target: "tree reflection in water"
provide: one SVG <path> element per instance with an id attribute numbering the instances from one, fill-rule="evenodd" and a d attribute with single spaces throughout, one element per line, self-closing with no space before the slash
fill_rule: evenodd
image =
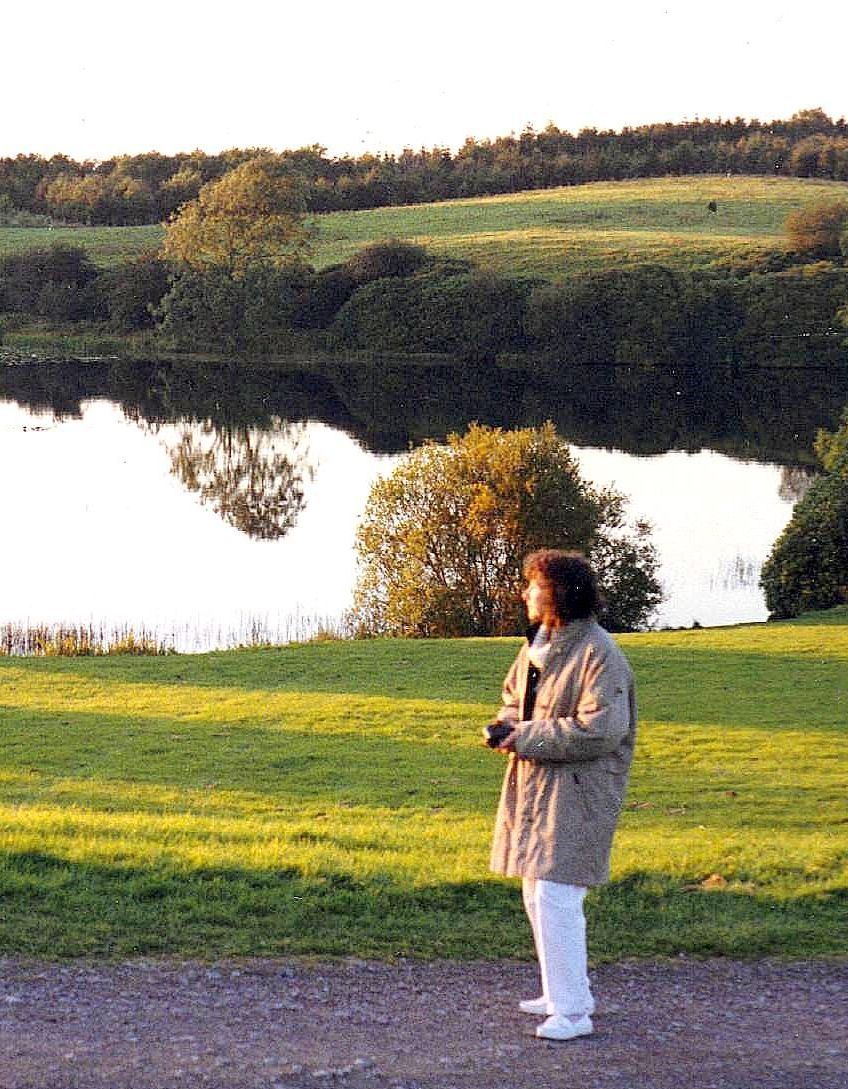
<path id="1" fill-rule="evenodd" d="M 306 505 L 305 486 L 314 477 L 314 467 L 310 464 L 304 424 L 285 421 L 275 416 L 268 428 L 220 426 L 207 420 L 182 426 L 174 444 L 163 437 L 170 456 L 172 473 L 229 524 L 254 539 L 275 540 L 284 536 L 293 528 Z"/>

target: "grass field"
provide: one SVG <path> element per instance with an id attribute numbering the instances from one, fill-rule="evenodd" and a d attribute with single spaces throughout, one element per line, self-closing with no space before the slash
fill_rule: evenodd
<path id="1" fill-rule="evenodd" d="M 351 213 L 332 213 L 321 218 L 316 260 L 319 265 L 342 261 L 364 245 L 379 238 L 394 237 L 415 240 L 436 253 L 473 260 L 482 266 L 506 274 L 538 275 L 552 280 L 613 265 L 622 267 L 651 261 L 684 268 L 704 267 L 730 256 L 757 255 L 785 248 L 783 226 L 787 213 L 806 203 L 848 193 L 848 185 L 795 179 L 705 176 L 600 183 L 415 207 L 387 208 Z M 706 208 L 712 199 L 718 205 L 716 214 Z"/>
<path id="2" fill-rule="evenodd" d="M 58 245 L 83 247 L 98 266 L 105 267 L 136 256 L 147 250 L 158 248 L 164 235 L 160 226 L 18 228 L 0 226 L 0 257 L 12 253 Z"/>
<path id="3" fill-rule="evenodd" d="M 160 953 L 204 956 L 289 953 L 479 957 L 531 955 L 516 884 L 487 874 L 488 846 L 503 762 L 479 743 L 479 728 L 489 719 L 516 642 L 509 640 L 333 642 L 185 657 L 88 659 L 0 659 L 0 952 L 52 957 Z M 794 623 L 621 636 L 637 676 L 642 718 L 636 763 L 616 845 L 612 884 L 589 895 L 592 960 L 670 954 L 835 954 L 848 952 L 848 826 L 845 815 L 846 708 L 848 704 L 848 609 Z"/>
<path id="4" fill-rule="evenodd" d="M 530 275 L 556 279 L 612 265 L 623 267 L 651 261 L 683 268 L 702 268 L 734 256 L 754 256 L 785 248 L 783 226 L 787 214 L 805 203 L 848 194 L 848 184 L 795 178 L 699 176 L 594 184 L 493 197 L 323 215 L 317 219 L 318 234 L 312 256 L 317 268 L 344 260 L 369 243 L 391 237 L 415 240 L 437 254 L 472 260 L 484 267 L 509 275 Z M 0 228 L 0 254 L 61 241 L 85 246 L 98 264 L 106 265 L 159 243 L 160 227 L 127 228 Z M 706 207 L 711 200 L 718 205 L 714 215 Z"/>

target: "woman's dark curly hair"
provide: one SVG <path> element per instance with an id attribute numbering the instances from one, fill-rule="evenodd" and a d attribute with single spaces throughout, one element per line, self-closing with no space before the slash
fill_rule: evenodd
<path id="1" fill-rule="evenodd" d="M 550 549 L 540 549 L 528 555 L 524 561 L 523 570 L 524 577 L 529 581 L 534 578 L 547 583 L 552 587 L 555 611 L 559 620 L 565 622 L 576 619 L 588 618 L 599 613 L 604 604 L 598 589 L 596 576 L 583 553 Z"/>

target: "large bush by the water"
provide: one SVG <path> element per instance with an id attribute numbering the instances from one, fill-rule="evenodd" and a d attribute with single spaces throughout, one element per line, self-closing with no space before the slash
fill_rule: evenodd
<path id="1" fill-rule="evenodd" d="M 146 253 L 133 260 L 124 262 L 104 272 L 99 278 L 98 286 L 110 324 L 114 330 L 125 332 L 149 328 L 154 325 L 154 313 L 171 286 L 169 267 L 156 253 Z"/>
<path id="2" fill-rule="evenodd" d="M 58 245 L 44 249 L 36 249 L 6 256 L 0 260 L 0 311 L 28 313 L 58 321 L 76 320 L 98 316 L 99 308 L 99 297 L 93 285 L 98 273 L 83 247 Z"/>
<path id="3" fill-rule="evenodd" d="M 768 607 L 775 618 L 789 618 L 809 610 L 825 609 L 848 601 L 848 409 L 845 409 L 839 429 L 835 433 L 820 432 L 816 448 L 825 470 L 824 475 L 813 482 L 806 494 L 796 505 L 791 520 L 776 542 L 762 570 L 761 581 Z"/>
<path id="4" fill-rule="evenodd" d="M 337 348 L 383 351 L 448 353 L 465 358 L 481 358 L 521 349 L 524 344 L 523 317 L 530 286 L 523 281 L 506 279 L 483 273 L 439 272 L 412 277 L 380 279 L 367 284 L 355 292 L 339 313 L 331 328 L 332 345 Z"/>
<path id="5" fill-rule="evenodd" d="M 683 352 L 687 310 L 691 290 L 688 276 L 660 266 L 643 266 L 632 269 L 608 269 L 562 283 L 539 286 L 530 297 L 526 322 L 529 342 L 536 350 L 558 354 L 587 363 L 671 362 L 679 358 Z"/>
<path id="6" fill-rule="evenodd" d="M 249 269 L 241 279 L 234 279 L 222 271 L 185 272 L 177 276 L 156 312 L 160 335 L 166 345 L 185 350 L 222 350 L 234 352 L 261 353 L 288 348 L 303 294 L 308 288 L 311 273 L 303 268 L 274 269 L 258 265 Z"/>
<path id="7" fill-rule="evenodd" d="M 736 353 L 739 358 L 754 363 L 806 366 L 820 366 L 826 363 L 848 362 L 837 312 L 848 297 L 848 269 L 824 261 L 796 266 L 781 272 L 751 275 L 740 283 L 745 320 L 735 339 Z"/>
<path id="8" fill-rule="evenodd" d="M 596 490 L 582 478 L 567 443 L 548 425 L 511 431 L 472 425 L 465 435 L 450 435 L 446 444 L 426 443 L 410 454 L 391 475 L 374 483 L 357 535 L 360 576 L 355 595 L 355 618 L 362 633 L 425 637 L 510 634 L 523 630 L 524 618 L 520 603 L 523 557 L 538 547 L 574 548 L 588 553 L 609 606 L 606 622 L 613 628 L 645 626 L 662 596 L 657 576 L 657 558 L 643 523 L 632 530 L 625 524 L 625 498 L 612 492 Z"/>

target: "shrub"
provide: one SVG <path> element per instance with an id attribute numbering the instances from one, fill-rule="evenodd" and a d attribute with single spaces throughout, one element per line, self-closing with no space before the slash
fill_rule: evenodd
<path id="1" fill-rule="evenodd" d="M 843 413 L 841 427 L 834 433 L 820 432 L 815 446 L 825 470 L 824 474 L 813 482 L 803 497 L 795 506 L 791 520 L 777 540 L 762 570 L 760 582 L 766 596 L 766 602 L 773 618 L 786 618 L 796 616 L 805 611 L 828 608 L 848 601 L 848 408 Z"/>
<path id="2" fill-rule="evenodd" d="M 131 261 L 125 262 L 101 274 L 98 283 L 106 314 L 111 325 L 116 331 L 130 331 L 152 327 L 154 323 L 154 311 L 170 288 L 171 283 L 168 266 L 154 253 L 146 253 Z"/>
<path id="3" fill-rule="evenodd" d="M 499 352 L 519 351 L 524 345 L 524 318 L 531 285 L 528 281 L 503 278 L 484 271 L 475 273 L 428 277 L 423 283 L 418 313 L 421 320 L 421 333 L 428 350 L 446 352 L 468 359 L 494 358 Z"/>
<path id="4" fill-rule="evenodd" d="M 792 250 L 806 257 L 817 258 L 834 258 L 842 256 L 841 237 L 848 223 L 848 200 L 833 199 L 814 203 L 794 211 L 788 215 L 785 225 L 789 243 Z"/>
<path id="5" fill-rule="evenodd" d="M 829 262 L 818 262 L 793 268 L 781 273 L 753 276 L 741 283 L 740 288 L 745 319 L 737 338 L 738 352 L 742 358 L 754 362 L 790 365 L 820 365 L 828 359 L 840 360 L 842 353 L 838 338 L 834 334 L 838 332 L 837 312 L 848 294 L 848 271 Z"/>
<path id="6" fill-rule="evenodd" d="M 686 277 L 663 267 L 647 265 L 629 270 L 609 269 L 563 283 L 538 286 L 529 299 L 526 323 L 528 341 L 533 349 L 583 363 L 636 363 L 675 362 L 681 353 L 690 285 Z"/>
<path id="7" fill-rule="evenodd" d="M 434 274 L 374 281 L 358 289 L 342 308 L 331 328 L 333 342 L 337 347 L 377 351 L 432 352 L 451 354 L 470 359 L 490 358 L 499 352 L 519 350 L 524 342 L 523 318 L 530 285 L 522 281 L 504 279 L 482 273 Z"/>
<path id="8" fill-rule="evenodd" d="M 33 309 L 35 314 L 55 322 L 76 321 L 91 319 L 100 319 L 104 314 L 103 302 L 97 289 L 96 281 L 80 286 L 72 282 L 49 280 L 40 289 Z"/>
<path id="9" fill-rule="evenodd" d="M 539 547 L 577 548 L 587 552 L 597 567 L 617 627 L 645 625 L 661 594 L 655 576 L 656 560 L 643 525 L 633 538 L 623 525 L 624 498 L 612 493 L 597 493 L 581 478 L 568 446 L 549 423 L 541 428 L 507 431 L 472 425 L 464 436 L 450 435 L 445 446 L 427 443 L 413 452 L 390 476 L 374 483 L 356 539 L 361 573 L 355 593 L 354 616 L 362 633 L 410 636 L 451 636 L 509 634 L 521 630 L 524 622 L 519 597 L 523 556 Z"/>
<path id="10" fill-rule="evenodd" d="M 407 280 L 379 280 L 358 288 L 341 308 L 331 326 L 331 342 L 333 347 L 344 349 L 358 349 L 390 351 L 409 351 L 422 350 L 417 344 L 412 317 L 416 301 L 416 287 Z"/>
<path id="11" fill-rule="evenodd" d="M 302 294 L 300 307 L 293 319 L 298 328 L 312 329 L 325 328 L 332 322 L 341 308 L 349 299 L 358 286 L 353 273 L 345 266 L 336 265 L 322 270 L 312 275 Z"/>
<path id="12" fill-rule="evenodd" d="M 681 352 L 688 362 L 697 361 L 702 364 L 710 364 L 732 362 L 738 359 L 737 340 L 745 323 L 744 286 L 735 279 L 719 273 L 695 273 L 691 278 L 679 325 L 679 341 Z M 701 373 L 705 373 L 706 368 L 702 366 Z"/>
<path id="13" fill-rule="evenodd" d="M 359 285 L 386 278 L 401 278 L 410 276 L 429 265 L 431 260 L 423 246 L 396 239 L 390 239 L 366 246 L 347 261 L 345 268 Z"/>
<path id="14" fill-rule="evenodd" d="M 188 272 L 178 275 L 154 312 L 159 335 L 170 346 L 177 349 L 237 350 L 241 346 L 242 336 L 243 297 L 238 283 L 224 272 L 210 271 L 206 272 Z"/>
<path id="15" fill-rule="evenodd" d="M 259 353 L 287 348 L 292 332 L 293 323 L 308 284 L 308 271 L 301 268 L 276 269 L 256 263 L 238 281 L 222 271 L 187 272 L 177 276 L 155 313 L 162 338 L 174 348 Z"/>
<path id="16" fill-rule="evenodd" d="M 36 314 L 54 318 L 74 320 L 97 315 L 99 308 L 98 294 L 90 288 L 99 274 L 83 248 L 63 245 L 57 245 L 47 249 L 38 249 L 8 256 L 0 260 L 0 305 L 4 310 Z"/>
<path id="17" fill-rule="evenodd" d="M 304 299 L 307 298 L 312 277 L 311 270 L 303 266 L 290 266 L 286 268 L 275 268 L 265 265 L 255 265 L 247 273 L 239 285 L 242 290 L 242 341 L 247 350 L 260 353 L 286 349 L 291 343 L 293 332 L 302 311 Z"/>

